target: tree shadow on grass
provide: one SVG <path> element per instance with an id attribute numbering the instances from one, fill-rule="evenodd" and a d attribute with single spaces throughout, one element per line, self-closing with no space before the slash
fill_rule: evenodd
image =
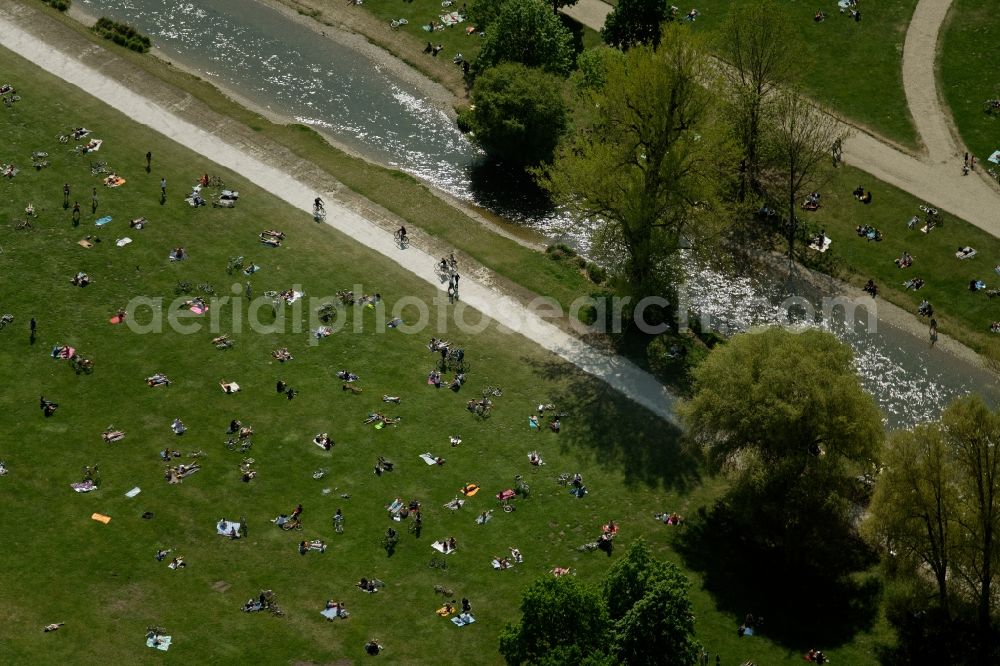
<path id="1" fill-rule="evenodd" d="M 683 539 L 677 541 L 677 549 L 688 567 L 702 574 L 704 587 L 713 597 L 717 607 L 742 619 L 748 611 L 765 620 L 758 631 L 786 647 L 802 651 L 819 646 L 831 648 L 851 642 L 856 633 L 870 630 L 877 619 L 882 587 L 877 575 L 862 573 L 874 565 L 874 556 L 855 534 L 826 532 L 818 539 L 806 536 L 793 547 L 780 546 L 781 537 L 769 538 L 763 534 L 774 533 L 774 524 L 756 526 L 737 505 L 721 501 L 711 508 L 699 510 L 698 515 L 688 520 Z M 847 572 L 831 575 L 831 571 Z"/>
<path id="2" fill-rule="evenodd" d="M 564 362 L 525 360 L 542 378 L 563 384 L 563 388 L 547 398 L 560 411 L 568 412 L 560 437 L 563 448 L 589 448 L 602 466 L 622 469 L 627 484 L 638 484 L 670 490 L 684 490 L 699 481 L 699 460 L 684 444 L 680 430 L 629 399 L 601 380 L 577 370 L 569 370 Z"/>

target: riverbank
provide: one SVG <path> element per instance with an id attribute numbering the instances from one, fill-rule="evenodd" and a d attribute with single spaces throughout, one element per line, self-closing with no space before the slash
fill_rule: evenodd
<path id="1" fill-rule="evenodd" d="M 385 219 L 383 230 L 390 231 L 404 219 L 413 236 L 419 236 L 425 247 L 436 242 L 438 247 L 428 253 L 438 256 L 448 253 L 450 244 L 465 250 L 461 257 L 463 266 L 473 266 L 482 256 L 488 260 L 470 272 L 485 282 L 496 285 L 502 292 L 514 296 L 524 304 L 539 294 L 553 295 L 565 305 L 576 297 L 597 289 L 582 278 L 569 262 L 552 262 L 535 252 L 515 251 L 496 242 L 492 228 L 486 233 L 470 233 L 470 218 L 461 214 L 450 220 L 441 217 L 440 201 L 417 206 L 413 196 L 427 194 L 432 190 L 396 172 L 378 169 L 358 159 L 338 159 L 335 153 L 311 140 L 315 134 L 300 127 L 273 126 L 219 95 L 215 88 L 196 78 L 177 75 L 173 67 L 157 67 L 157 61 L 149 58 L 133 58 L 127 51 L 115 56 L 130 59 L 139 67 L 157 70 L 173 77 L 175 85 L 214 105 L 219 104 L 218 113 L 245 121 L 255 132 L 245 136 L 247 143 L 255 142 L 263 135 L 273 137 L 297 154 L 319 165 L 329 173 L 335 174 L 346 187 L 370 195 L 368 201 L 360 201 L 356 210 L 366 216 L 374 212 L 377 219 Z M 925 336 L 922 324 L 910 315 L 906 329 L 922 340 Z M 188 112 L 188 100 L 183 100 L 177 106 Z M 342 198 L 356 196 L 353 192 L 340 192 Z M 143 82 L 143 91 L 156 83 Z M 427 234 L 414 233 L 415 228 L 422 228 Z M 383 202 L 383 206 L 373 205 L 372 200 Z M 100 69 L 107 70 L 108 64 L 102 64 Z M 189 113 L 189 117 L 198 117 L 197 113 Z"/>

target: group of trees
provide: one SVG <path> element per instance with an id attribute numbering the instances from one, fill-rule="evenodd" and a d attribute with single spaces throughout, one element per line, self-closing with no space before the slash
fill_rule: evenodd
<path id="1" fill-rule="evenodd" d="M 996 664 L 1000 658 L 1000 648 L 994 618 L 1000 573 L 1000 412 L 990 410 L 979 397 L 966 397 L 953 402 L 936 421 L 893 434 L 886 451 L 885 468 L 879 478 L 864 529 L 868 538 L 886 554 L 888 573 L 903 589 L 893 605 L 896 621 L 907 639 L 895 652 L 900 663 L 913 655 L 943 663 Z"/>
<path id="2" fill-rule="evenodd" d="M 538 580 L 525 591 L 521 605 L 522 617 L 518 623 L 508 625 L 501 634 L 500 651 L 509 665 L 594 666 L 661 664 L 672 666 L 694 666 L 701 652 L 699 644 L 694 640 L 694 616 L 687 596 L 688 582 L 676 566 L 657 560 L 641 540 L 630 547 L 625 556 L 613 565 L 599 588 L 592 587 L 573 577 L 545 578 Z"/>
<path id="3" fill-rule="evenodd" d="M 621 0 L 609 16 L 602 35 L 615 48 L 601 47 L 576 56 L 569 31 L 545 0 L 476 1 L 472 15 L 487 26 L 472 93 L 473 108 L 462 117 L 477 142 L 495 159 L 530 172 L 555 201 L 582 218 L 599 223 L 595 246 L 618 291 L 642 298 L 655 295 L 670 304 L 663 313 L 664 320 L 677 324 L 676 292 L 684 277 L 678 251 L 691 248 L 710 255 L 726 242 L 735 223 L 768 204 L 786 211 L 777 227 L 754 226 L 762 240 L 777 231 L 786 239 L 789 257 L 794 257 L 797 240 L 804 235 L 796 215 L 801 199 L 824 180 L 831 165 L 831 147 L 845 136 L 839 125 L 795 90 L 792 73 L 795 48 L 772 0 L 733 7 L 714 47 L 723 60 L 711 58 L 708 46 L 686 25 L 678 24 L 666 3 L 647 0 Z"/>

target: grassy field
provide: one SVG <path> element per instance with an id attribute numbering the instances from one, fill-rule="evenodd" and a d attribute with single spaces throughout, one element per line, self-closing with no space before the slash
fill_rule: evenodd
<path id="1" fill-rule="evenodd" d="M 917 147 L 917 138 L 902 87 L 901 62 L 905 34 L 916 0 L 888 0 L 876 3 L 864 3 L 861 23 L 839 13 L 836 1 L 814 2 L 802 0 L 792 0 L 778 4 L 796 30 L 795 36 L 803 46 L 801 53 L 794 54 L 800 73 L 799 83 L 815 99 L 844 117 L 910 149 Z M 696 30 L 712 33 L 719 29 L 725 20 L 728 9 L 739 4 L 752 4 L 755 0 L 705 0 L 696 5 L 701 14 L 693 26 Z M 826 11 L 829 17 L 819 24 L 812 19 L 818 8 Z"/>
<path id="2" fill-rule="evenodd" d="M 912 215 L 922 216 L 919 199 L 883 183 L 874 184 L 866 173 L 849 167 L 840 167 L 822 191 L 822 207 L 816 212 L 800 211 L 800 217 L 816 231 L 823 229 L 834 242 L 831 249 L 818 264 L 821 269 L 839 276 L 860 287 L 870 278 L 874 279 L 883 297 L 915 314 L 918 303 L 926 297 L 934 307 L 939 329 L 996 361 L 998 336 L 990 332 L 989 324 L 1000 319 L 1000 298 L 989 299 L 985 291 L 969 291 L 970 280 L 983 280 L 989 289 L 1000 289 L 1000 277 L 993 268 L 1000 264 L 1000 241 L 974 226 L 943 213 L 943 225 L 926 234 L 906 228 Z M 882 231 L 885 239 L 876 243 L 857 236 L 855 230 L 858 225 L 871 225 Z M 867 206 L 855 200 L 851 193 L 859 184 L 873 191 L 873 202 Z M 913 266 L 900 270 L 893 262 L 904 250 L 914 257 Z M 958 260 L 954 253 L 963 245 L 977 249 L 977 256 L 969 260 Z M 906 290 L 902 284 L 915 276 L 926 281 L 919 291 Z"/>
<path id="3" fill-rule="evenodd" d="M 1 311 L 14 314 L 15 323 L 0 331 L 0 359 L 10 379 L 0 396 L 5 436 L 0 455 L 11 472 L 0 480 L 0 531 L 7 536 L 0 571 L 6 583 L 0 651 L 10 663 L 52 662 L 86 655 L 93 661 L 151 663 L 160 657 L 142 645 L 147 624 L 161 625 L 175 638 L 171 651 L 198 662 L 237 663 L 249 654 L 266 663 L 361 659 L 364 640 L 377 635 L 392 663 L 497 663 L 496 634 L 515 615 L 521 587 L 554 566 L 571 566 L 579 577 L 594 581 L 610 562 L 603 554 L 575 552 L 610 517 L 622 522 L 621 546 L 643 535 L 663 557 L 678 560 L 671 543 L 684 535 L 652 521 L 652 511 L 670 509 L 691 515 L 718 495 L 719 481 L 702 484 L 696 464 L 683 453 L 671 428 L 526 342 L 491 330 L 475 336 L 448 334 L 468 351 L 470 383 L 461 393 L 432 389 L 423 381 L 434 362 L 424 346 L 429 335 L 377 330 L 369 309 L 345 314 L 362 332 L 337 334 L 313 346 L 305 325 L 300 332 L 236 333 L 233 350 L 214 350 L 211 331 L 138 335 L 106 321 L 114 311 L 135 296 L 173 298 L 177 282 L 210 283 L 223 295 L 248 278 L 226 274 L 227 258 L 240 254 L 262 267 L 251 279 L 256 293 L 295 286 L 309 297 L 331 295 L 341 287 L 381 293 L 390 311 L 403 295 L 431 300 L 433 290 L 328 227 L 321 226 L 224 170 L 169 142 L 4 51 L 4 70 L 24 99 L 2 112 L 2 159 L 22 168 L 17 176 L 0 182 Z M 740 641 L 734 630 L 751 599 L 719 609 L 693 576 L 699 638 L 726 662 L 797 663 L 811 639 L 780 646 L 763 637 Z M 191 209 L 181 198 L 202 172 L 219 175 L 242 194 L 237 209 Z M 240 455 L 224 448 L 226 426 L 233 417 L 253 426 L 257 478 L 246 484 L 239 480 Z M 472 521 L 517 474 L 524 474 L 534 492 L 512 515 L 499 513 L 484 527 Z M 843 663 L 872 663 L 872 644 L 889 638 L 881 621 L 870 634 L 844 635 L 828 651 Z M 165 484 L 159 450 L 205 451 L 201 471 L 179 485 Z M 471 599 L 478 623 L 461 631 L 432 613 L 442 602 L 435 583 Z M 386 518 L 383 506 L 396 497 L 420 499 L 425 507 L 425 529 L 419 540 Z M 570 412 L 561 434 L 530 432 L 525 419 L 537 403 L 551 401 Z M 74 126 L 86 126 L 105 142 L 99 153 L 84 158 L 54 138 Z M 492 419 L 477 421 L 463 406 L 487 383 L 505 387 Z M 264 587 L 274 589 L 287 615 L 283 618 L 240 613 L 241 604 Z M 70 345 L 96 362 L 93 374 L 78 375 L 48 353 L 54 344 Z M 446 572 L 429 569 L 430 541 L 453 535 L 460 545 Z M 285 534 L 267 521 L 302 502 L 305 531 Z M 559 472 L 582 472 L 592 493 L 578 501 L 554 481 Z M 247 517 L 249 537 L 234 542 L 215 535 L 217 519 Z M 127 179 L 125 186 L 106 190 L 88 168 L 98 157 Z M 100 464 L 102 485 L 90 495 L 71 492 L 84 465 Z M 526 564 L 503 573 L 491 570 L 489 559 L 520 547 Z M 442 508 L 467 481 L 484 486 L 459 513 Z M 330 626 L 318 612 L 331 597 L 344 602 L 353 616 Z M 62 184 L 67 182 L 85 210 L 78 228 L 61 204 Z M 361 424 L 368 412 L 383 409 L 403 422 L 382 432 Z M 343 393 L 334 373 L 345 367 L 361 375 L 362 395 Z M 255 237 L 264 228 L 279 228 L 289 235 L 281 249 L 263 248 Z M 378 539 L 390 524 L 403 530 L 397 553 L 387 559 Z M 184 556 L 189 567 L 173 572 L 152 556 L 162 546 Z M 31 201 L 39 213 L 32 230 L 14 231 L 12 222 Z M 388 587 L 377 595 L 365 595 L 352 586 L 362 576 L 382 578 Z M 300 538 L 327 540 L 327 553 L 297 554 Z M 328 431 L 338 444 L 327 454 L 309 441 L 316 432 Z M 376 478 L 371 468 L 379 454 L 395 461 L 397 470 Z M 111 425 L 128 433 L 124 441 L 107 446 L 99 435 Z M 157 371 L 170 376 L 171 387 L 149 389 L 142 380 Z M 292 402 L 272 391 L 279 377 L 301 392 Z M 329 518 L 339 506 L 347 517 L 345 534 L 334 535 Z M 32 151 L 47 151 L 52 165 L 37 172 L 29 165 Z M 234 329 L 231 305 L 218 305 L 221 332 Z M 48 420 L 38 410 L 39 394 L 61 404 Z M 448 459 L 444 466 L 427 467 L 417 456 L 427 450 Z M 286 345 L 296 358 L 281 366 L 269 354 Z M 183 262 L 168 262 L 167 252 L 180 244 L 191 256 Z M 240 394 L 224 395 L 217 384 L 222 379 L 241 383 Z M 82 290 L 68 282 L 81 269 L 94 280 Z M 143 215 L 151 221 L 143 231 L 129 230 L 127 220 Z M 532 468 L 525 455 L 539 449 L 548 465 Z M 190 429 L 179 439 L 168 428 L 178 416 Z M 76 244 L 85 234 L 102 237 L 90 250 Z M 383 392 L 403 396 L 400 406 L 382 405 Z M 38 340 L 29 341 L 27 321 L 38 318 Z M 42 624 L 66 621 L 58 633 L 42 634 Z M 89 213 L 90 188 L 99 187 L 97 212 Z M 112 516 L 107 526 L 89 519 L 93 511 Z M 154 152 L 152 172 L 144 171 L 144 151 Z M 160 203 L 159 178 L 168 180 L 168 197 Z M 324 466 L 331 473 L 317 482 L 311 473 Z M 452 450 L 447 438 L 456 433 L 465 441 Z M 93 225 L 104 214 L 114 218 L 105 228 Z M 134 242 L 117 248 L 113 240 L 128 235 Z M 131 500 L 123 494 L 135 485 L 143 491 Z"/>
<path id="4" fill-rule="evenodd" d="M 942 33 L 939 67 L 939 86 L 951 111 L 961 137 L 972 154 L 976 155 L 983 167 L 1000 168 L 986 162 L 986 158 L 995 150 L 1000 150 L 1000 113 L 988 114 L 982 110 L 985 99 L 1000 99 L 1000 75 L 997 71 L 996 45 L 1000 39 L 1000 21 L 996 13 L 996 4 L 988 0 L 955 0 L 949 13 L 948 21 Z"/>

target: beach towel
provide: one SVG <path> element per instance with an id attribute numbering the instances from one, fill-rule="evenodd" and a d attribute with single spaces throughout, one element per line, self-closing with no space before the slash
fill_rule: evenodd
<path id="1" fill-rule="evenodd" d="M 453 510 L 457 510 L 461 508 L 464 504 L 465 500 L 456 498 L 445 504 L 444 507 Z"/>
<path id="2" fill-rule="evenodd" d="M 203 306 L 194 304 L 189 308 L 192 313 L 199 315 L 206 313 L 209 309 L 207 305 Z M 235 390 L 238 390 L 238 385 Z"/>
<path id="3" fill-rule="evenodd" d="M 92 491 L 96 489 L 96 486 L 93 481 L 87 479 L 87 481 L 76 483 L 71 484 L 71 488 L 73 488 L 76 492 L 80 493 L 84 493 Z"/>
<path id="4" fill-rule="evenodd" d="M 475 621 L 474 617 L 467 613 L 463 613 L 453 618 L 451 618 L 451 622 L 457 626 L 460 627 L 474 623 Z"/>
<path id="5" fill-rule="evenodd" d="M 420 458 L 428 465 L 435 465 L 437 464 L 436 460 L 434 456 L 428 452 L 420 455 Z"/>
<path id="6" fill-rule="evenodd" d="M 484 524 L 490 521 L 492 517 L 492 512 L 490 511 L 482 514 L 476 518 L 476 524 Z"/>
<path id="7" fill-rule="evenodd" d="M 458 12 L 451 12 L 449 13 L 440 15 L 439 19 L 442 24 L 449 26 L 456 25 L 464 20 Z"/>
<path id="8" fill-rule="evenodd" d="M 107 187 L 111 188 L 118 187 L 125 184 L 126 180 L 119 176 L 109 176 L 104 182 Z"/>
<path id="9" fill-rule="evenodd" d="M 103 514 L 97 513 L 92 513 L 91 519 L 102 523 L 107 525 L 111 521 L 111 517 Z"/>
<path id="10" fill-rule="evenodd" d="M 473 497 L 479 492 L 480 488 L 477 484 L 468 484 L 460 491 L 467 497 Z"/>
<path id="11" fill-rule="evenodd" d="M 539 427 L 537 420 L 533 417 L 529 417 L 528 421 L 530 429 L 537 430 Z"/>
<path id="12" fill-rule="evenodd" d="M 97 152 L 100 148 L 103 143 L 103 140 L 97 139 L 92 139 L 85 147 L 86 152 Z"/>
<path id="13" fill-rule="evenodd" d="M 125 492 L 125 496 L 131 498 L 137 496 L 141 491 L 140 487 L 134 487 L 126 493 Z"/>
<path id="14" fill-rule="evenodd" d="M 234 529 L 236 534 L 239 538 L 240 528 L 240 524 L 236 522 L 225 520 L 220 520 L 217 524 L 217 534 L 224 536 L 230 537 Z"/>
<path id="15" fill-rule="evenodd" d="M 404 504 L 401 499 L 396 499 L 386 508 L 389 512 L 394 514 L 399 512 L 403 508 Z"/>
<path id="16" fill-rule="evenodd" d="M 432 544 L 432 548 L 443 554 L 449 555 L 457 551 L 457 547 L 451 550 L 445 551 L 444 546 L 444 541 L 439 541 Z"/>
<path id="17" fill-rule="evenodd" d="M 123 247 L 128 244 L 132 243 L 132 239 L 128 237 L 124 237 L 116 241 L 116 245 L 119 247 Z"/>
<path id="18" fill-rule="evenodd" d="M 111 222 L 113 218 L 110 216 L 105 216 L 95 221 L 96 226 L 103 226 Z"/>
<path id="19" fill-rule="evenodd" d="M 331 621 L 340 617 L 346 617 L 346 615 L 341 615 L 339 607 L 333 608 L 327 608 L 319 613 Z"/>
<path id="20" fill-rule="evenodd" d="M 255 264 L 252 264 L 244 269 L 244 274 L 248 276 L 260 270 L 260 267 Z"/>
<path id="21" fill-rule="evenodd" d="M 986 159 L 993 163 L 1000 164 L 1000 150 L 996 150 Z"/>
<path id="22" fill-rule="evenodd" d="M 93 243 L 91 241 L 84 239 L 83 239 L 79 241 L 78 240 L 78 244 L 86 249 L 89 249 L 93 247 Z"/>
<path id="23" fill-rule="evenodd" d="M 235 393 L 240 391 L 240 386 L 235 382 L 230 382 L 222 387 L 223 393 Z M 194 311 L 194 308 L 191 309 Z"/>
<path id="24" fill-rule="evenodd" d="M 377 421 L 376 423 L 375 421 L 374 427 L 375 429 L 380 430 L 384 428 L 385 427 L 385 423 L 381 421 Z"/>
<path id="25" fill-rule="evenodd" d="M 291 297 L 286 299 L 287 304 L 291 304 L 299 300 L 303 296 L 303 292 L 293 291 Z"/>
<path id="26" fill-rule="evenodd" d="M 454 608 L 449 608 L 447 605 L 436 610 L 436 614 L 442 617 L 446 617 L 454 612 Z"/>
<path id="27" fill-rule="evenodd" d="M 109 323 L 114 324 L 120 324 L 124 320 L 123 318 L 118 316 L 117 314 L 109 319 Z"/>
<path id="28" fill-rule="evenodd" d="M 829 237 L 823 236 L 822 245 L 818 244 L 815 240 L 809 243 L 809 247 L 819 252 L 824 253 L 828 250 L 832 243 L 832 241 Z"/>
<path id="29" fill-rule="evenodd" d="M 167 651 L 169 648 L 172 640 L 172 636 L 167 636 L 156 635 L 147 638 L 146 643 L 147 646 L 153 648 L 163 651 Z"/>

